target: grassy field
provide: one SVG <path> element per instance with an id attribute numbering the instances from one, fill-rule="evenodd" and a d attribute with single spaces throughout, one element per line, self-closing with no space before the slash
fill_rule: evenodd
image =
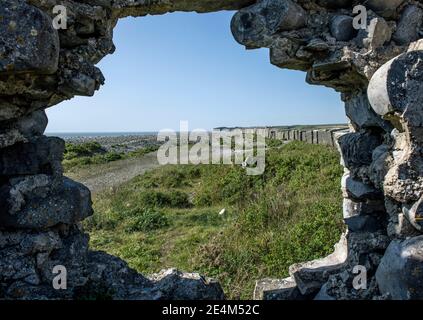
<path id="1" fill-rule="evenodd" d="M 331 252 L 343 229 L 340 188 L 340 178 L 342 174 L 338 153 L 329 147 L 293 142 L 282 147 L 268 150 L 266 160 L 266 172 L 261 176 L 247 176 L 241 167 L 224 165 L 203 165 L 167 166 L 158 168 L 134 179 L 114 190 L 101 193 L 94 198 L 95 214 L 84 223 L 91 236 L 91 245 L 94 249 L 103 250 L 123 258 L 134 268 L 143 273 L 156 272 L 163 268 L 176 267 L 184 271 L 194 271 L 219 279 L 229 299 L 252 298 L 255 280 L 265 277 L 285 278 L 290 264 L 321 257 Z M 224 209 L 224 214 L 218 215 Z"/>
<path id="2" fill-rule="evenodd" d="M 87 142 L 80 144 L 66 143 L 63 163 L 63 167 L 66 172 L 78 170 L 78 169 L 92 165 L 97 165 L 130 158 L 140 157 L 146 154 L 157 150 L 159 146 L 151 146 L 138 149 L 138 150 L 127 153 L 110 151 L 106 151 L 98 142 Z"/>

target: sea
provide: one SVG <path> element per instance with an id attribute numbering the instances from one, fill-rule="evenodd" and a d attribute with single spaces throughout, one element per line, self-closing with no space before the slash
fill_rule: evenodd
<path id="1" fill-rule="evenodd" d="M 44 133 L 48 136 L 52 136 L 59 137 L 64 139 L 77 138 L 83 137 L 85 138 L 90 137 L 88 138 L 105 137 L 113 137 L 136 136 L 144 136 L 157 135 L 158 132 L 46 132 L 48 133 Z"/>

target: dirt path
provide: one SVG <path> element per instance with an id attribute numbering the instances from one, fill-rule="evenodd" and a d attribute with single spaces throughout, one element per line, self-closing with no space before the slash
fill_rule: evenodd
<path id="1" fill-rule="evenodd" d="M 130 180 L 135 177 L 160 166 L 157 160 L 157 152 L 152 152 L 140 158 L 126 159 L 98 165 L 92 165 L 85 168 L 81 168 L 74 172 L 67 172 L 65 175 L 74 180 L 82 183 L 90 189 L 93 194 L 109 188 L 112 188 L 120 185 Z"/>

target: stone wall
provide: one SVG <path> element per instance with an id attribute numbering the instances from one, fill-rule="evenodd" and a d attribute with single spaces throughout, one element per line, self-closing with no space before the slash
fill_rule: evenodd
<path id="1" fill-rule="evenodd" d="M 231 9 L 236 10 L 231 27 L 235 40 L 249 49 L 266 48 L 270 49 L 270 62 L 277 67 L 305 71 L 307 83 L 330 87 L 340 92 L 353 130 L 338 140 L 346 171 L 341 183 L 344 200 L 344 216 L 348 229 L 333 254 L 320 260 L 291 266 L 289 279 L 259 281 L 256 290 L 256 297 L 268 299 L 406 299 L 423 298 L 422 267 L 423 255 L 422 154 L 423 132 L 423 55 L 422 0 L 189 0 L 1 0 L 0 8 L 0 298 L 75 298 L 96 295 L 122 299 L 199 298 L 222 298 L 222 293 L 218 284 L 194 274 L 184 274 L 171 270 L 147 278 L 129 269 L 123 261 L 103 253 L 89 251 L 88 238 L 81 228 L 80 221 L 92 214 L 90 194 L 86 187 L 63 177 L 61 163 L 64 145 L 60 139 L 43 136 L 47 121 L 44 109 L 77 95 L 90 96 L 104 83 L 104 77 L 96 65 L 102 58 L 115 50 L 112 39 L 114 26 L 119 18 L 177 11 L 205 12 Z M 57 265 L 65 266 L 68 273 L 68 290 L 56 290 L 52 287 L 53 269 Z M 353 7 L 364 3 L 368 9 L 367 28 L 358 30 L 353 27 Z M 53 29 L 54 5 L 63 5 L 67 8 L 68 25 L 66 30 Z M 363 266 L 367 271 L 367 290 L 358 290 L 353 287 L 356 266 Z"/>
<path id="2" fill-rule="evenodd" d="M 254 132 L 261 132 L 266 138 L 279 140 L 286 141 L 299 141 L 306 142 L 312 144 L 319 144 L 334 147 L 338 146 L 337 140 L 344 134 L 348 133 L 349 129 L 345 127 L 337 127 L 325 129 L 318 129 L 314 130 L 304 129 L 281 129 L 277 127 L 259 127 L 255 128 L 248 128 L 256 131 Z M 247 130 L 244 128 L 236 128 L 242 131 Z M 231 129 L 225 128 L 231 131 L 235 129 Z"/>

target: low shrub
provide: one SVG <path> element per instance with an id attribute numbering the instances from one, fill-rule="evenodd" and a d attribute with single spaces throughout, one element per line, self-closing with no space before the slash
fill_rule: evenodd
<path id="1" fill-rule="evenodd" d="M 141 232 L 139 231 L 147 232 L 159 229 L 167 226 L 169 222 L 165 214 L 155 210 L 149 209 L 143 209 L 137 208 L 132 210 L 124 224 L 124 228 L 126 232 Z"/>

